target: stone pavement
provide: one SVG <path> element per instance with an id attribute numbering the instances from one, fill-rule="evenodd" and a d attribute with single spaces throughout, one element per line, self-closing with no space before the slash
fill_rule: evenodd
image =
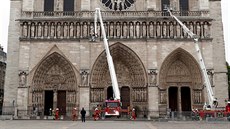
<path id="1" fill-rule="evenodd" d="M 62 121 L 42 120 L 1 120 L 0 123 L 0 129 L 230 129 L 230 122 L 199 122 L 201 121 L 195 122 L 178 122 L 174 121 L 170 122 L 163 122 L 143 121 L 85 121 L 87 122 L 83 123 L 80 121 Z"/>

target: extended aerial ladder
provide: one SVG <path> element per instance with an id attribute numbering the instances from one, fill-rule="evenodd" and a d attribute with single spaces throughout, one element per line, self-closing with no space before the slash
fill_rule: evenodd
<path id="1" fill-rule="evenodd" d="M 108 44 L 108 39 L 107 39 L 105 31 L 103 22 L 101 14 L 100 8 L 96 8 L 95 12 L 94 23 L 95 36 L 97 36 L 97 20 L 99 17 L 100 27 L 101 25 L 101 30 L 103 38 L 103 40 L 105 48 L 107 60 L 109 68 L 110 75 L 112 83 L 112 87 L 114 92 L 114 100 L 120 100 L 120 93 L 119 89 L 116 75 L 113 61 L 112 56 L 111 56 Z"/>
<path id="2" fill-rule="evenodd" d="M 169 7 L 165 7 L 165 10 L 169 13 L 171 17 L 177 21 L 177 23 L 179 23 L 183 29 L 194 41 L 195 47 L 197 54 L 200 66 L 203 74 L 204 80 L 204 85 L 206 86 L 208 97 L 208 103 L 205 102 L 204 108 L 207 109 L 215 109 L 218 103 L 216 97 L 215 99 L 214 95 L 211 85 L 210 81 L 208 77 L 207 72 L 203 58 L 200 50 L 198 42 L 199 42 L 199 37 L 186 27 L 186 25 L 185 25 L 174 15 L 172 13 Z"/>
<path id="3" fill-rule="evenodd" d="M 120 116 L 120 112 L 122 112 L 121 108 L 120 93 L 119 87 L 118 84 L 116 75 L 113 61 L 112 57 L 110 53 L 108 42 L 105 31 L 103 22 L 101 13 L 100 8 L 96 8 L 95 12 L 94 21 L 94 33 L 96 38 L 97 36 L 97 19 L 99 19 L 101 30 L 103 38 L 107 60 L 107 61 L 109 68 L 110 75 L 112 83 L 112 86 L 114 98 L 111 101 L 110 99 L 105 101 L 105 106 L 106 106 L 104 110 L 103 111 L 105 114 L 105 116 Z M 95 112 L 96 116 L 98 114 L 96 110 Z M 97 118 L 94 117 L 95 121 Z M 99 112 L 101 112 L 100 110 Z"/>

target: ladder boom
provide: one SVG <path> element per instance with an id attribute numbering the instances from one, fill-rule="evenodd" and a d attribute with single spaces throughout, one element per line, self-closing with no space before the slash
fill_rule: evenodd
<path id="1" fill-rule="evenodd" d="M 100 24 L 103 37 L 103 40 L 105 48 L 107 60 L 109 68 L 110 76 L 111 76 L 112 86 L 114 93 L 114 99 L 116 100 L 120 100 L 120 93 L 119 89 L 116 75 L 113 61 L 112 56 L 111 56 L 108 44 L 108 39 L 107 39 L 103 23 L 101 13 L 99 8 L 96 8 L 94 21 L 95 27 L 95 35 L 97 34 L 96 31 L 97 16 L 98 16 Z"/>
<path id="2" fill-rule="evenodd" d="M 203 58 L 199 47 L 198 40 L 199 40 L 198 36 L 194 34 L 191 30 L 188 29 L 186 25 L 185 25 L 174 15 L 172 13 L 168 7 L 167 10 L 172 18 L 174 18 L 181 26 L 186 33 L 192 38 L 193 38 L 195 46 L 195 47 L 197 54 L 199 62 L 202 72 L 204 79 L 204 85 L 206 86 L 208 97 L 208 105 L 212 106 L 211 107 L 211 108 L 215 108 L 217 101 L 215 97 L 214 96 L 214 95 L 211 85 L 210 81 L 208 77 L 207 72 Z"/>

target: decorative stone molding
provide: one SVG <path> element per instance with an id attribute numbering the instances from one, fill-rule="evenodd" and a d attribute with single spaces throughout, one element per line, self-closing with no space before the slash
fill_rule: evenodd
<path id="1" fill-rule="evenodd" d="M 19 74 L 19 87 L 26 87 L 27 81 L 27 77 L 28 73 L 25 71 L 20 71 Z"/>
<path id="2" fill-rule="evenodd" d="M 80 70 L 81 78 L 81 86 L 89 86 L 89 69 L 82 69 Z"/>
<path id="3" fill-rule="evenodd" d="M 149 69 L 148 71 L 149 85 L 150 86 L 156 86 L 157 82 L 157 76 L 158 72 L 157 69 Z"/>
<path id="4" fill-rule="evenodd" d="M 160 11 L 103 11 L 102 16 L 106 19 L 104 23 L 106 34 L 110 39 L 151 39 L 187 39 L 191 40 L 189 36 L 183 32 L 180 26 L 164 12 Z M 91 38 L 95 35 L 93 32 L 94 24 L 93 19 L 94 13 L 93 11 L 77 12 L 70 12 L 70 14 L 66 14 L 66 12 L 53 11 L 55 12 L 22 12 L 22 18 L 19 20 L 21 24 L 21 33 L 20 40 L 60 40 L 64 39 L 71 40 L 88 39 L 92 41 L 96 40 Z M 203 15 L 209 15 L 209 11 L 188 11 L 185 16 L 179 11 L 174 11 L 173 14 L 179 17 L 185 25 L 189 27 L 191 31 L 197 35 L 202 39 L 211 39 L 211 25 L 212 19 Z M 98 32 L 97 37 L 102 38 L 99 21 L 97 24 Z M 116 18 L 119 17 L 119 20 Z M 199 20 L 196 18 L 199 17 Z"/>
<path id="5" fill-rule="evenodd" d="M 213 77 L 214 75 L 214 70 L 212 69 L 207 69 L 207 73 L 211 86 L 214 87 Z"/>

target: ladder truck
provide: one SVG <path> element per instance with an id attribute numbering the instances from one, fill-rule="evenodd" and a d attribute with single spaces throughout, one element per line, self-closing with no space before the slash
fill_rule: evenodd
<path id="1" fill-rule="evenodd" d="M 95 115 L 99 114 L 96 112 L 104 112 L 105 116 L 105 117 L 110 116 L 115 116 L 119 117 L 121 112 L 122 112 L 121 105 L 120 95 L 120 91 L 119 88 L 115 71 L 113 60 L 111 55 L 110 52 L 108 44 L 108 39 L 107 39 L 104 27 L 101 13 L 100 8 L 96 8 L 94 18 L 94 33 L 96 38 L 97 36 L 97 20 L 99 19 L 101 30 L 103 38 L 104 45 L 107 59 L 107 61 L 109 68 L 110 75 L 112 83 L 112 87 L 114 95 L 114 98 L 105 101 L 105 107 L 104 109 L 100 111 L 95 110 L 95 114 L 94 112 Z"/>
<path id="2" fill-rule="evenodd" d="M 190 30 L 188 29 L 186 25 L 185 25 L 174 15 L 172 13 L 169 7 L 165 6 L 164 10 L 168 12 L 171 17 L 176 20 L 177 23 L 183 28 L 184 32 L 186 32 L 194 41 L 195 47 L 197 54 L 199 62 L 200 68 L 201 68 L 204 79 L 204 84 L 206 87 L 208 98 L 208 102 L 205 102 L 203 110 L 199 111 L 199 115 L 203 118 L 207 115 L 215 117 L 215 113 L 222 112 L 226 116 L 230 115 L 230 103 L 228 100 L 228 104 L 226 106 L 225 110 L 216 110 L 218 103 L 217 98 L 215 98 L 211 85 L 210 81 L 208 77 L 207 72 L 203 58 L 200 50 L 198 42 L 199 42 L 199 37 Z"/>

